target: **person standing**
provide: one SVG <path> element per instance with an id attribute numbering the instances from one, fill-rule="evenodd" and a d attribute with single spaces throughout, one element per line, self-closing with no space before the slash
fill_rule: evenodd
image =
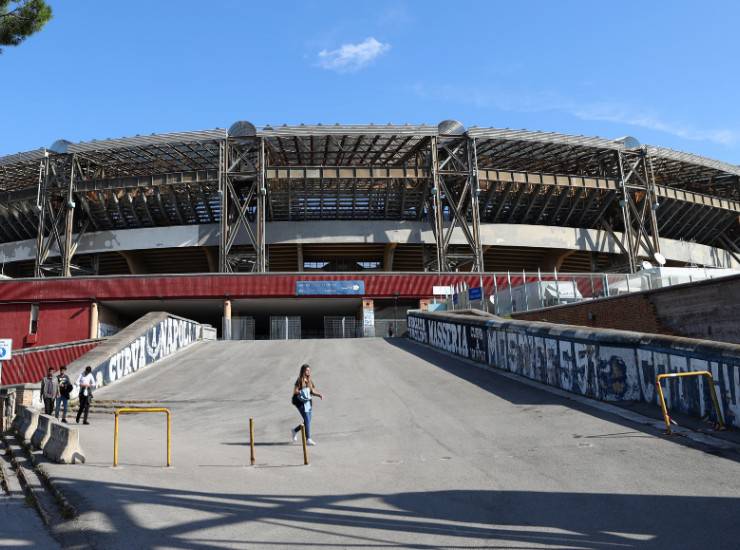
<path id="1" fill-rule="evenodd" d="M 60 422 L 67 423 L 66 419 L 68 407 L 68 403 L 73 387 L 71 380 L 66 373 L 66 366 L 61 366 L 59 375 L 57 376 L 58 388 L 58 395 L 56 399 L 55 416 L 58 420 L 61 406 L 62 409 L 62 418 Z"/>
<path id="2" fill-rule="evenodd" d="M 53 413 L 54 403 L 59 394 L 58 382 L 53 375 L 53 368 L 48 368 L 46 377 L 42 379 L 41 386 L 41 395 L 44 402 L 45 414 L 50 415 Z"/>
<path id="3" fill-rule="evenodd" d="M 76 418 L 76 422 L 79 423 L 84 410 L 83 424 L 89 424 L 88 419 L 89 407 L 92 396 L 92 391 L 96 385 L 95 379 L 93 375 L 91 366 L 87 366 L 84 372 L 80 374 L 77 380 L 77 384 L 80 388 L 79 393 L 79 401 L 78 410 Z"/>
<path id="4" fill-rule="evenodd" d="M 291 402 L 296 406 L 303 420 L 308 445 L 317 445 L 311 437 L 312 403 L 312 398 L 314 395 L 323 400 L 323 395 L 317 391 L 311 377 L 311 367 L 307 364 L 303 364 L 300 369 L 299 376 L 295 383 Z M 291 430 L 291 435 L 293 442 L 297 441 L 298 433 L 300 432 L 301 424 Z"/>

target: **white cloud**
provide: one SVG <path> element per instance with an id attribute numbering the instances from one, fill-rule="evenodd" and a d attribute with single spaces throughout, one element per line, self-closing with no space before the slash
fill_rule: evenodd
<path id="1" fill-rule="evenodd" d="M 551 111 L 563 112 L 582 120 L 611 122 L 662 132 L 692 141 L 705 141 L 727 146 L 737 143 L 740 139 L 738 132 L 727 129 L 699 129 L 690 125 L 667 121 L 662 117 L 652 112 L 623 103 L 608 101 L 578 101 L 550 92 L 487 90 L 476 88 L 465 89 L 452 86 L 432 87 L 418 84 L 413 87 L 415 93 L 422 98 L 469 104 L 482 108 L 491 107 L 505 111 L 533 113 Z"/>
<path id="2" fill-rule="evenodd" d="M 318 65 L 324 69 L 331 70 L 341 73 L 355 72 L 365 67 L 375 59 L 386 52 L 390 49 L 390 44 L 380 42 L 373 37 L 369 37 L 362 42 L 355 44 L 349 43 L 341 45 L 338 49 L 332 50 L 323 50 L 318 53 Z"/>

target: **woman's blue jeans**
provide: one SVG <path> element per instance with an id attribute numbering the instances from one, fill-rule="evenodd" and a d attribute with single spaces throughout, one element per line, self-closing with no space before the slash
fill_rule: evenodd
<path id="1" fill-rule="evenodd" d="M 303 407 L 299 407 L 299 411 L 303 419 L 303 422 L 305 426 L 306 434 L 306 438 L 310 440 L 311 434 L 311 425 L 312 411 L 305 411 Z M 300 430 L 300 425 L 295 428 L 295 432 Z"/>

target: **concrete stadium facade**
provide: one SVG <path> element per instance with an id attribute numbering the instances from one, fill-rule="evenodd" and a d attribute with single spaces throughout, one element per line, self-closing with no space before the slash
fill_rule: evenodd
<path id="1" fill-rule="evenodd" d="M 474 275 L 496 286 L 497 273 L 535 271 L 567 273 L 636 272 L 646 260 L 654 265 L 740 268 L 740 166 L 640 143 L 635 138 L 608 139 L 519 130 L 468 127 L 450 119 L 438 125 L 290 126 L 256 128 L 248 122 L 237 122 L 229 128 L 73 143 L 61 139 L 47 148 L 0 157 L 0 262 L 3 274 L 28 287 L 11 301 L 9 281 L 0 284 L 0 301 L 17 317 L 40 290 L 48 303 L 81 300 L 93 308 L 118 276 L 145 276 L 155 285 L 167 274 L 297 274 L 297 280 L 344 273 L 344 279 L 368 282 L 368 275 L 390 276 L 379 299 L 416 303 L 431 296 L 435 273 L 453 285 Z M 275 297 L 261 286 L 245 291 L 230 289 L 213 304 L 201 303 L 211 323 L 244 300 Z M 108 316 L 140 314 L 155 308 L 156 297 L 141 291 L 110 299 L 142 302 L 138 311 L 120 307 Z M 193 278 L 187 284 L 188 291 L 158 305 L 186 314 L 172 299 L 217 300 Z M 94 281 L 85 296 L 70 297 L 64 286 L 79 278 Z M 71 305 L 66 319 L 76 315 L 79 330 L 98 314 L 90 309 L 83 319 Z M 427 273 L 424 284 L 404 286 L 407 273 Z M 368 307 L 359 294 L 350 309 Z"/>

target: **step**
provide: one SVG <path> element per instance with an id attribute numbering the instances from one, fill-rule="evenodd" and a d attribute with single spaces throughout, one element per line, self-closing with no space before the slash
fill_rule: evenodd
<path id="1" fill-rule="evenodd" d="M 4 493 L 11 497 L 23 497 L 23 492 L 21 486 L 10 460 L 9 451 L 6 454 L 6 449 L 4 443 L 0 442 L 0 485 L 1 489 L 0 493 Z"/>
<path id="2" fill-rule="evenodd" d="M 15 436 L 5 434 L 4 439 L 9 460 L 24 492 L 31 505 L 36 509 L 44 523 L 50 527 L 62 523 L 65 518 L 60 509 L 56 498 L 35 470 L 33 460 L 24 446 L 20 444 Z"/>

